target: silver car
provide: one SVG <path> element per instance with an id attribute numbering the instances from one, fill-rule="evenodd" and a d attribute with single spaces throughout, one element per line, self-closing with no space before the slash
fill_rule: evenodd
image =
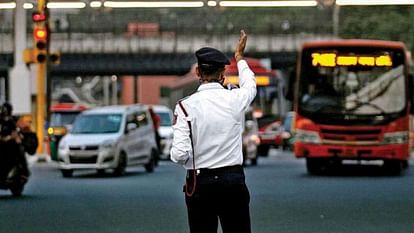
<path id="1" fill-rule="evenodd" d="M 153 107 L 154 111 L 160 118 L 160 123 L 159 134 L 161 138 L 160 158 L 163 159 L 169 159 L 173 135 L 172 123 L 173 115 L 172 110 L 165 106 L 161 105 L 154 105 Z"/>
<path id="2" fill-rule="evenodd" d="M 260 143 L 259 133 L 257 120 L 256 119 L 253 115 L 252 111 L 249 111 L 245 113 L 244 120 L 244 130 L 242 135 L 243 145 L 243 164 L 246 164 L 246 161 L 249 160 L 251 161 L 251 165 L 257 165 L 258 153 L 258 146 Z"/>
<path id="3" fill-rule="evenodd" d="M 115 175 L 120 175 L 124 174 L 127 165 L 144 165 L 147 172 L 153 172 L 158 153 L 152 121 L 147 107 L 143 105 L 110 106 L 96 108 L 82 112 L 76 119 L 70 132 L 62 138 L 59 144 L 58 153 L 58 161 L 63 176 L 68 177 L 72 176 L 73 171 L 79 169 L 96 169 L 99 173 L 103 173 L 108 169 L 112 169 Z"/>

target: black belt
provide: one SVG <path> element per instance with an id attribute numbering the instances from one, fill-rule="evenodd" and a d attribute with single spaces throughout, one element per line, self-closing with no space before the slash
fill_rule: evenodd
<path id="1" fill-rule="evenodd" d="M 234 173 L 243 173 L 243 169 L 242 165 L 235 165 L 231 166 L 227 166 L 218 168 L 205 168 L 197 169 L 195 170 L 197 175 L 207 176 L 218 175 L 222 175 Z M 194 170 L 190 169 L 191 170 L 187 170 L 188 175 L 189 174 L 192 174 Z"/>
<path id="2" fill-rule="evenodd" d="M 194 170 L 187 170 L 186 184 L 190 184 L 194 181 L 194 177 L 196 179 L 197 187 L 200 187 L 204 185 L 217 184 L 245 184 L 245 177 L 242 165 L 235 165 L 233 166 L 229 166 L 217 168 L 209 169 L 207 168 L 195 169 L 196 176 L 193 176 Z"/>

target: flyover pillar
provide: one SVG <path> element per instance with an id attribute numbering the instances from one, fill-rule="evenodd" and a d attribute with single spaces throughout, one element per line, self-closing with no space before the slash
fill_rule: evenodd
<path id="1" fill-rule="evenodd" d="M 14 49 L 14 67 L 10 70 L 9 75 L 9 101 L 13 106 L 15 114 L 20 115 L 31 114 L 31 88 L 30 73 L 28 68 L 23 61 L 23 52 L 27 45 L 26 22 L 26 13 L 23 7 L 25 0 L 17 0 L 16 5 L 14 17 L 14 38 L 15 42 Z"/>

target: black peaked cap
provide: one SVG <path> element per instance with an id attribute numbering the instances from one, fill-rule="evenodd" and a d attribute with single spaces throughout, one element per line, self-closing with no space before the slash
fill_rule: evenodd
<path id="1" fill-rule="evenodd" d="M 197 58 L 198 64 L 207 64 L 216 65 L 220 66 L 229 65 L 230 63 L 229 59 L 220 51 L 216 49 L 208 47 L 203 47 L 195 52 L 195 54 Z"/>

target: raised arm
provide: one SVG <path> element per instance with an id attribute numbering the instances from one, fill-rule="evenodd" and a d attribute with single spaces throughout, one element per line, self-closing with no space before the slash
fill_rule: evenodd
<path id="1" fill-rule="evenodd" d="M 244 51 L 246 46 L 247 40 L 247 35 L 244 30 L 241 30 L 239 40 L 236 46 L 235 52 L 234 56 L 237 62 L 238 69 L 239 75 L 239 79 L 240 89 L 233 90 L 237 96 L 236 101 L 238 102 L 236 106 L 240 107 L 238 110 L 241 112 L 246 111 L 249 106 L 255 97 L 257 92 L 256 85 L 256 80 L 254 74 L 249 67 L 247 63 L 244 59 Z"/>

